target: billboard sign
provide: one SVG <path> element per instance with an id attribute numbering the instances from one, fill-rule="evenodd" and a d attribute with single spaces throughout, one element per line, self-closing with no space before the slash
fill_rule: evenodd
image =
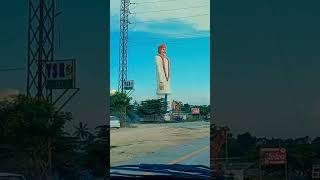
<path id="1" fill-rule="evenodd" d="M 176 113 L 180 113 L 181 112 L 181 108 L 182 104 L 181 102 L 173 101 L 172 102 L 171 107 L 172 111 Z"/>
<path id="2" fill-rule="evenodd" d="M 127 80 L 129 81 L 125 81 L 124 84 L 124 89 L 127 90 L 132 90 L 134 87 L 134 81 L 132 80 Z"/>
<path id="3" fill-rule="evenodd" d="M 286 164 L 287 160 L 287 152 L 285 148 L 262 148 L 260 151 L 260 156 L 261 164 L 266 165 Z"/>
<path id="4" fill-rule="evenodd" d="M 200 114 L 200 109 L 198 108 L 192 108 L 191 111 L 192 111 L 192 115 L 196 115 Z"/>
<path id="5" fill-rule="evenodd" d="M 73 59 L 71 60 L 66 60 L 50 61 L 46 61 L 45 64 L 45 72 L 47 83 L 46 85 L 47 89 L 70 89 L 75 87 L 75 60 Z"/>

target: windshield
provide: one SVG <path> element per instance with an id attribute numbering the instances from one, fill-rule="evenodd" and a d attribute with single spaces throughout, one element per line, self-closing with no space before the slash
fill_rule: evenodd
<path id="1" fill-rule="evenodd" d="M 110 116 L 110 121 L 119 121 L 119 118 L 114 116 Z"/>

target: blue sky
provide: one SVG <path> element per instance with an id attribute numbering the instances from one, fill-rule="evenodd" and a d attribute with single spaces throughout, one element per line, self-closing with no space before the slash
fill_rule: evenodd
<path id="1" fill-rule="evenodd" d="M 133 79 L 135 82 L 135 90 L 132 96 L 135 100 L 139 101 L 147 99 L 156 98 L 156 81 L 155 62 L 154 58 L 157 53 L 157 46 L 162 43 L 167 43 L 167 54 L 171 61 L 172 95 L 174 100 L 178 100 L 184 103 L 197 104 L 210 104 L 210 53 L 209 18 L 210 14 L 209 5 L 210 1 L 205 0 L 197 1 L 195 4 L 188 0 L 183 0 L 179 0 L 167 2 L 149 4 L 150 0 L 137 0 L 130 6 L 132 14 L 129 19 L 132 24 L 129 27 L 128 66 L 128 79 Z M 111 4 L 111 13 L 110 52 L 110 83 L 111 89 L 117 89 L 118 85 L 119 42 L 119 2 L 113 1 Z M 162 12 L 161 10 L 167 10 Z"/>

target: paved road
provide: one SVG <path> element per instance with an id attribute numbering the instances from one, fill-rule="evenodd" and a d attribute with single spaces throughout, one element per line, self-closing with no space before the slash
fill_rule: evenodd
<path id="1" fill-rule="evenodd" d="M 172 166 L 179 165 L 186 165 L 182 168 L 189 168 L 194 169 L 193 165 L 194 166 L 203 166 L 210 167 L 210 160 L 209 162 L 210 154 L 210 150 L 209 146 L 210 142 L 209 136 L 205 138 L 197 139 L 187 143 L 168 148 L 162 150 L 138 157 L 129 161 L 124 162 L 113 165 L 111 168 L 111 172 L 121 172 L 127 174 L 141 174 L 148 175 L 148 171 L 134 171 L 124 170 L 120 170 L 122 171 L 112 169 L 114 167 L 125 165 L 134 165 L 147 164 L 148 167 L 160 167 L 161 170 L 162 165 L 168 165 Z M 187 122 L 185 123 L 178 123 L 152 124 L 145 124 L 144 126 L 152 127 L 155 126 L 166 126 L 180 128 L 178 127 L 187 128 L 209 128 L 209 122 Z"/>
<path id="2" fill-rule="evenodd" d="M 183 169 L 187 168 L 188 169 L 196 169 L 191 166 L 203 166 L 210 167 L 210 160 L 209 162 L 210 154 L 210 147 L 209 149 L 210 142 L 209 137 L 207 138 L 203 138 L 195 140 L 189 143 L 169 148 L 143 156 L 137 158 L 129 161 L 120 163 L 113 166 L 111 168 L 111 173 L 122 173 L 127 174 L 148 175 L 152 175 L 154 171 L 141 170 L 126 170 L 112 169 L 114 167 L 125 165 L 135 165 L 146 164 L 148 168 L 159 167 L 157 168 L 162 169 L 163 165 L 170 165 L 171 167 L 177 165 L 186 165 Z M 201 173 L 201 168 L 200 171 Z"/>
<path id="3" fill-rule="evenodd" d="M 184 144 L 177 146 L 161 150 L 161 151 L 156 152 L 148 154 L 126 162 L 122 162 L 122 163 L 115 165 L 126 165 L 149 164 L 176 164 L 195 165 L 199 165 L 210 166 L 209 158 L 210 156 L 210 149 L 209 147 L 210 143 L 209 136 L 208 138 L 204 138 L 195 140 L 187 144 Z"/>
<path id="4" fill-rule="evenodd" d="M 193 129 L 202 128 L 210 128 L 210 122 L 201 121 L 197 122 L 198 121 L 194 122 L 190 122 L 174 123 L 168 123 L 152 124 L 142 124 L 142 126 L 147 127 L 159 127 L 164 126 L 169 127 L 173 127 L 180 128 L 178 127 L 185 128 L 195 128 Z"/>

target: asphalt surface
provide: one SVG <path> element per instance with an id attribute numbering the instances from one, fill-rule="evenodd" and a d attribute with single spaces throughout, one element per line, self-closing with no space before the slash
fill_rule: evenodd
<path id="1" fill-rule="evenodd" d="M 210 154 L 210 147 L 209 149 L 210 142 L 209 137 L 207 138 L 203 138 L 195 140 L 189 143 L 176 146 L 161 150 L 161 151 L 151 153 L 126 162 L 123 162 L 115 165 L 115 166 L 122 165 L 126 165 L 149 164 L 176 164 L 195 165 L 199 165 L 210 166 L 210 160 L 209 162 Z"/>
<path id="2" fill-rule="evenodd" d="M 136 158 L 129 161 L 119 163 L 112 166 L 110 171 L 113 173 L 135 174 L 140 175 L 153 175 L 148 171 L 140 170 L 134 171 L 126 169 L 127 170 L 120 170 L 116 167 L 130 166 L 131 168 L 136 165 L 145 165 L 149 167 L 157 167 L 160 169 L 166 166 L 172 167 L 175 166 L 183 165 L 182 169 L 195 169 L 195 166 L 203 166 L 210 167 L 210 160 L 209 162 L 210 154 L 210 141 L 209 137 L 194 140 L 187 143 L 163 149 L 159 151 L 150 153 Z M 186 122 L 184 123 L 175 123 L 153 124 L 145 124 L 144 126 L 152 127 L 155 126 L 164 126 L 180 128 L 189 128 L 193 129 L 202 128 L 210 128 L 210 122 Z"/>
<path id="3" fill-rule="evenodd" d="M 185 166 L 177 169 L 184 169 L 181 171 L 173 171 L 176 172 L 183 172 L 187 169 L 191 169 L 195 170 L 195 166 L 205 166 L 210 168 L 210 160 L 209 162 L 210 154 L 210 147 L 209 149 L 210 142 L 209 138 L 202 138 L 193 141 L 189 143 L 180 145 L 162 150 L 157 152 L 151 153 L 126 162 L 123 162 L 111 167 L 110 171 L 112 175 L 115 173 L 135 175 L 155 175 L 155 171 L 158 175 L 159 172 L 164 170 L 166 165 L 170 168 L 176 168 L 176 165 L 185 165 Z M 147 168 L 141 168 L 133 167 L 121 169 L 117 168 L 123 166 L 141 165 L 142 164 Z M 155 170 L 153 168 L 160 169 L 160 171 Z M 201 172 L 202 168 L 199 168 L 200 173 Z M 151 170 L 147 169 L 151 168 Z"/>
<path id="4" fill-rule="evenodd" d="M 143 124 L 144 127 L 158 127 L 160 126 L 173 127 L 180 128 L 178 127 L 185 128 L 189 128 L 193 129 L 202 128 L 210 128 L 210 122 L 202 121 L 197 122 L 197 121 L 195 122 L 189 122 L 173 123 L 169 123 L 153 124 Z"/>

